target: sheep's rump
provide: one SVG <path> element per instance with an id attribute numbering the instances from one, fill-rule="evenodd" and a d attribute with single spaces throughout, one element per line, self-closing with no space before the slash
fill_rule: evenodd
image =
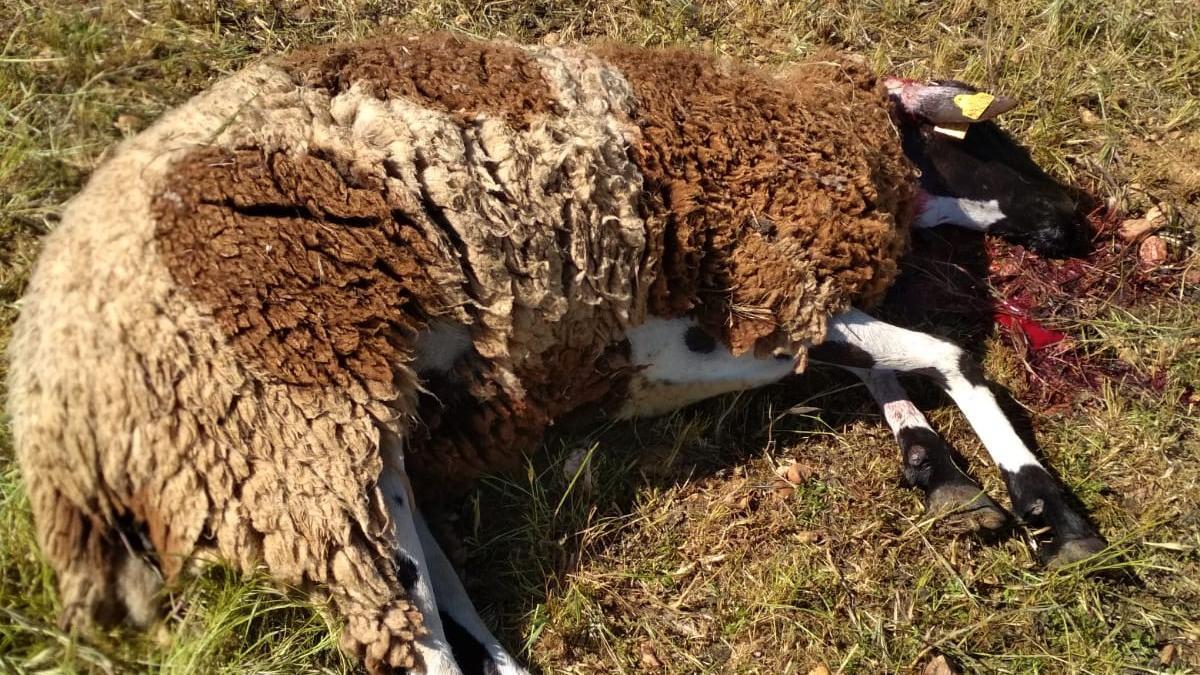
<path id="1" fill-rule="evenodd" d="M 913 180 L 890 121 L 887 97 L 868 72 L 846 61 L 813 62 L 777 76 L 693 53 L 606 46 L 588 50 L 525 48 L 436 34 L 392 37 L 305 52 L 255 65 L 215 85 L 122 146 L 69 206 L 44 249 L 14 333 L 10 405 L 19 453 L 47 554 L 59 570 L 67 601 L 94 606 L 122 572 L 108 529 L 131 523 L 147 537 L 168 577 L 200 546 L 247 566 L 264 560 L 278 578 L 355 586 L 342 605 L 350 633 L 364 650 L 379 630 L 418 630 L 410 606 L 392 590 L 386 516 L 375 483 L 391 448 L 403 443 L 415 490 L 428 495 L 449 482 L 462 486 L 483 471 L 511 466 L 557 417 L 583 406 L 619 402 L 628 375 L 621 335 L 648 316 L 696 315 L 735 351 L 797 349 L 823 338 L 825 319 L 852 303 L 872 303 L 891 280 L 906 239 Z M 470 346 L 447 367 L 422 368 L 422 336 L 464 330 Z M 408 655 L 373 656 L 401 664 Z"/>

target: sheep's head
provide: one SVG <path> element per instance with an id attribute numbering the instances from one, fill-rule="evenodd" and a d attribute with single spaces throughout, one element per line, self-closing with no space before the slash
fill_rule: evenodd
<path id="1" fill-rule="evenodd" d="M 920 181 L 926 204 L 938 199 L 951 198 L 994 206 L 987 218 L 974 223 L 961 223 L 998 235 L 1047 256 L 1062 257 L 1084 252 L 1089 237 L 1079 194 L 1046 174 L 1023 149 L 991 120 L 1016 106 L 1017 100 L 1003 96 L 993 96 L 961 82 L 943 80 L 925 83 L 890 77 L 884 82 L 899 108 L 897 116 L 906 155 L 921 171 Z"/>

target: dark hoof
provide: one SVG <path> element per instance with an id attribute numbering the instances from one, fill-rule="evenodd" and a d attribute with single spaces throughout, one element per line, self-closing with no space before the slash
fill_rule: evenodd
<path id="1" fill-rule="evenodd" d="M 1057 547 L 1050 550 L 1046 559 L 1045 564 L 1048 569 L 1057 569 L 1095 556 L 1107 548 L 1107 543 L 1099 537 L 1087 537 L 1079 539 L 1071 539 L 1064 542 Z"/>
<path id="2" fill-rule="evenodd" d="M 1006 528 L 1010 521 L 1008 513 L 994 502 L 980 487 L 971 484 L 959 483 L 939 486 L 927 495 L 926 507 L 930 514 L 937 516 L 944 516 L 949 523 L 962 525 L 965 530 L 983 533 L 996 533 Z"/>

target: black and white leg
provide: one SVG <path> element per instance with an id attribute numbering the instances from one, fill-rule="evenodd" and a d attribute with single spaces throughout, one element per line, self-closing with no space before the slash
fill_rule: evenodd
<path id="1" fill-rule="evenodd" d="M 479 616 L 454 568 L 433 536 L 421 515 L 418 511 L 415 516 L 418 535 L 425 553 L 443 627 L 456 658 L 465 675 L 480 673 L 503 675 L 528 675 L 528 671 L 521 667 L 492 634 Z"/>
<path id="2" fill-rule="evenodd" d="M 1089 556 L 1101 550 L 1105 544 L 1091 524 L 1071 506 L 1067 491 L 1047 472 L 1017 433 L 996 402 L 978 366 L 960 347 L 936 337 L 891 325 L 857 310 L 851 310 L 830 320 L 826 341 L 840 346 L 825 348 L 823 355 L 819 345 L 812 357 L 853 367 L 922 374 L 931 377 L 943 387 L 961 410 L 1004 476 L 1015 513 L 1029 524 L 1049 527 L 1050 537 L 1042 557 L 1052 566 L 1069 563 Z"/>
<path id="3" fill-rule="evenodd" d="M 953 514 L 953 521 L 979 532 L 996 532 L 1005 528 L 1009 521 L 1008 514 L 991 499 L 982 488 L 957 465 L 949 447 L 931 426 L 919 409 L 912 403 L 894 371 L 843 366 L 861 379 L 879 406 L 900 447 L 903 475 L 910 486 L 922 489 L 928 512 L 939 515 Z M 845 343 L 827 343 L 813 349 L 809 355 L 819 362 L 822 347 L 831 352 L 845 347 Z M 837 358 L 837 353 L 830 353 L 830 358 Z"/>
<path id="4" fill-rule="evenodd" d="M 397 450 L 389 454 L 379 481 L 397 536 L 395 556 L 399 580 L 423 616 L 427 634 L 417 639 L 415 645 L 427 675 L 464 675 L 456 661 L 440 618 L 431 571 L 418 533 L 415 508 L 401 453 Z"/>

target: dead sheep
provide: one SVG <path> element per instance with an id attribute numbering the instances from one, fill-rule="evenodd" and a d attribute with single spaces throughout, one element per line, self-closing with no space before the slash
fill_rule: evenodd
<path id="1" fill-rule="evenodd" d="M 896 372 L 929 374 L 955 399 L 1004 473 L 1018 515 L 1053 528 L 1052 562 L 1075 561 L 1104 543 L 1013 430 L 971 360 L 949 342 L 882 323 L 860 310 L 877 302 L 894 277 L 912 225 L 956 224 L 1005 234 L 1049 253 L 1064 253 L 1079 236 L 1068 194 L 1028 161 L 1012 160 L 1010 141 L 987 121 L 960 142 L 932 133 L 932 126 L 985 120 L 1011 104 L 956 83 L 882 82 L 852 59 L 812 60 L 772 74 L 690 51 L 605 45 L 586 49 L 532 48 L 427 33 L 323 48 L 265 60 L 217 83 L 120 146 L 69 205 L 45 245 L 14 328 L 9 405 L 20 463 L 45 556 L 57 573 L 65 626 L 155 619 L 158 590 L 195 560 L 214 558 L 325 594 L 345 623 L 342 646 L 375 673 L 399 667 L 461 673 L 445 637 L 455 627 L 499 673 L 524 672 L 484 626 L 413 503 L 460 491 L 483 472 L 510 468 L 561 416 L 586 409 L 623 417 L 661 413 L 719 393 L 759 386 L 804 370 L 808 358 L 845 367 L 862 376 L 900 442 L 905 474 L 935 508 L 964 507 L 980 528 L 1001 528 L 1008 516 L 954 465 L 947 448 L 899 386 Z"/>

